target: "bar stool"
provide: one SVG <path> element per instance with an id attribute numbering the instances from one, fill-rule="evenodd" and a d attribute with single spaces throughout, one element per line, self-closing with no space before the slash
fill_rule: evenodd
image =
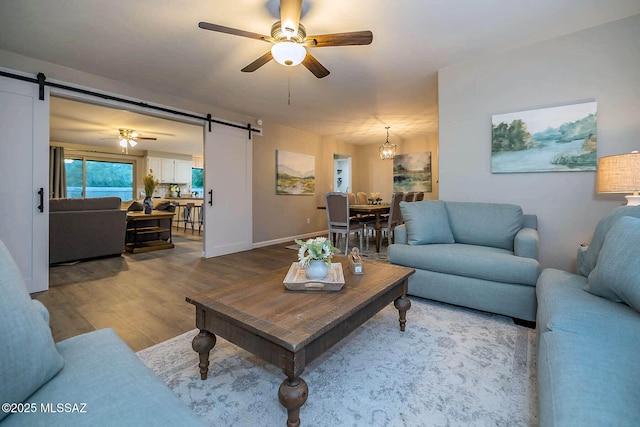
<path id="1" fill-rule="evenodd" d="M 198 224 L 198 231 L 200 235 L 203 225 L 203 206 L 201 205 L 195 205 L 194 208 L 194 213 L 193 217 L 194 219 Z"/>
<path id="2" fill-rule="evenodd" d="M 176 227 L 177 231 L 179 229 L 180 225 L 184 220 L 184 211 L 186 207 L 185 205 L 182 205 L 178 202 L 172 202 L 175 207 L 175 215 L 176 219 L 174 220 Z M 182 214 L 182 218 L 181 220 L 181 216 Z"/>
<path id="3" fill-rule="evenodd" d="M 187 203 L 186 202 L 184 213 L 184 229 L 186 232 L 187 224 L 191 225 L 192 232 L 194 229 L 194 218 L 195 204 L 191 202 Z"/>

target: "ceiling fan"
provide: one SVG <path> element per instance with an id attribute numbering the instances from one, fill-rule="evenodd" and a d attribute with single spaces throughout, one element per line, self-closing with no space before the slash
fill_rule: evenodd
<path id="1" fill-rule="evenodd" d="M 122 149 L 122 152 L 128 153 L 128 146 L 135 147 L 138 140 L 158 140 L 154 137 L 142 137 L 136 132 L 130 129 L 119 129 L 119 144 Z"/>
<path id="2" fill-rule="evenodd" d="M 273 24 L 271 30 L 271 36 L 264 35 L 205 22 L 201 22 L 197 25 L 202 29 L 235 35 L 263 41 L 272 44 L 271 50 L 242 69 L 243 72 L 253 72 L 273 59 L 284 66 L 295 66 L 301 63 L 318 78 L 326 77 L 330 72 L 314 57 L 308 52 L 306 48 L 337 46 L 368 45 L 372 42 L 373 36 L 371 31 L 360 31 L 309 36 L 306 35 L 306 31 L 300 20 L 302 9 L 302 0 L 280 0 L 280 20 Z"/>

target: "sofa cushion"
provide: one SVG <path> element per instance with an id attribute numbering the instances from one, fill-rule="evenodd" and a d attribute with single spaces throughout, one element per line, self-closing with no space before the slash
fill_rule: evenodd
<path id="1" fill-rule="evenodd" d="M 49 208 L 50 212 L 67 211 L 98 210 L 121 209 L 121 199 L 118 197 L 100 197 L 102 198 L 68 199 L 51 199 Z"/>
<path id="2" fill-rule="evenodd" d="M 409 245 L 416 245 L 446 243 L 454 243 L 454 239 L 449 224 L 447 212 L 444 202 L 440 201 L 402 202 L 400 204 L 401 213 L 406 225 Z"/>
<path id="3" fill-rule="evenodd" d="M 448 213 L 449 223 L 456 243 L 460 243 L 483 246 L 488 246 L 505 249 L 510 251 L 514 251 L 514 240 L 516 233 L 523 227 L 523 214 L 520 206 L 510 204 L 465 202 L 445 202 Z"/>
<path id="4" fill-rule="evenodd" d="M 624 302 L 632 307 L 637 311 L 640 311 L 640 219 L 632 217 L 620 217 L 606 235 L 595 267 L 589 274 L 585 290 L 599 296 L 618 302 Z"/>
<path id="5" fill-rule="evenodd" d="M 537 282 L 536 289 L 538 303 L 537 320 L 537 326 L 540 334 L 549 331 L 560 331 L 604 337 L 615 337 L 622 342 L 627 340 L 640 342 L 640 315 L 629 306 L 611 301 L 592 294 L 583 289 L 586 284 L 587 278 L 583 276 L 552 268 L 548 268 L 543 270 Z"/>
<path id="6" fill-rule="evenodd" d="M 50 381 L 27 400 L 38 405 L 52 403 L 87 404 L 82 408 L 86 413 L 44 413 L 40 411 L 34 413 L 12 414 L 5 420 L 8 426 L 157 426 L 179 426 L 204 425 L 197 416 L 156 376 L 151 372 L 115 333 L 112 329 L 104 329 L 72 337 L 59 343 L 58 348 L 66 362 L 64 368 Z"/>
<path id="7" fill-rule="evenodd" d="M 540 426 L 637 426 L 640 419 L 640 366 L 637 362 L 637 356 L 640 351 L 639 341 L 617 342 L 600 336 L 580 335 L 564 332 L 548 332 L 541 335 L 538 356 L 538 378 Z"/>
<path id="8" fill-rule="evenodd" d="M 17 403 L 22 402 L 56 374 L 63 367 L 63 361 L 54 344 L 49 327 L 41 313 L 43 306 L 33 303 L 27 291 L 19 269 L 6 246 L 0 240 L 0 342 L 2 346 L 0 353 L 0 403 Z M 2 410 L 0 420 L 8 414 Z"/>
<path id="9" fill-rule="evenodd" d="M 502 249 L 455 243 L 413 246 L 398 244 L 391 245 L 388 253 L 389 259 L 392 263 L 419 269 L 442 273 L 505 283 L 511 283 L 534 286 L 540 273 L 539 263 L 534 259 L 515 256 L 512 252 Z"/>
<path id="10" fill-rule="evenodd" d="M 604 241 L 605 236 L 614 223 L 620 218 L 624 216 L 628 216 L 640 218 L 640 206 L 624 206 L 616 209 L 600 220 L 596 227 L 590 244 L 586 248 L 578 250 L 577 263 L 577 269 L 578 273 L 584 276 L 588 276 L 596 265 L 600 250 Z"/>

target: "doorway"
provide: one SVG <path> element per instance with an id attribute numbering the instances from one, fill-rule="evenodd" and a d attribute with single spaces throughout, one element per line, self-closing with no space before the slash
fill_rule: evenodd
<path id="1" fill-rule="evenodd" d="M 352 191 L 352 168 L 351 170 L 352 160 L 351 156 L 337 154 L 333 154 L 334 162 L 334 191 L 339 192 L 347 192 Z"/>
<path id="2" fill-rule="evenodd" d="M 105 105 L 98 105 L 89 100 L 50 96 L 50 146 L 63 147 L 66 173 L 66 195 L 56 197 L 85 198 L 116 196 L 122 200 L 122 208 L 126 209 L 134 201 L 141 202 L 144 195 L 143 177 L 148 173 L 151 161 L 157 161 L 158 165 L 153 164 L 153 176 L 160 181 L 153 194 L 157 201 L 166 200 L 177 206 L 172 231 L 173 237 L 185 237 L 191 241 L 197 241 L 201 252 L 204 248 L 204 233 L 198 219 L 193 217 L 188 224 L 183 217 L 187 206 L 198 204 L 198 208 L 190 210 L 192 217 L 194 212 L 200 213 L 203 200 L 202 179 L 204 147 L 203 126 L 137 112 Z M 121 145 L 121 129 L 131 130 L 135 138 L 132 143 Z M 163 173 L 164 169 L 172 173 Z M 193 197 L 197 191 L 199 197 Z"/>

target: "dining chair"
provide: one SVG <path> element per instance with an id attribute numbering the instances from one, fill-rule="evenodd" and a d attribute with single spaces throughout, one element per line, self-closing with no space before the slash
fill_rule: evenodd
<path id="1" fill-rule="evenodd" d="M 368 204 L 368 200 L 367 193 L 363 192 L 357 192 L 356 195 L 356 203 L 359 204 Z"/>
<path id="2" fill-rule="evenodd" d="M 409 202 L 413 202 L 415 197 L 416 192 L 406 192 L 408 193 L 404 193 L 404 201 Z"/>
<path id="3" fill-rule="evenodd" d="M 373 224 L 374 224 L 376 220 L 375 215 L 369 214 L 370 215 L 364 214 L 359 214 L 354 217 L 357 219 L 365 226 L 365 230 L 366 246 L 368 250 L 369 241 L 368 236 L 368 229 L 373 230 L 374 228 Z M 356 203 L 359 204 L 366 205 L 369 203 L 367 193 L 365 192 L 356 192 Z"/>
<path id="4" fill-rule="evenodd" d="M 349 212 L 349 197 L 346 193 L 336 192 L 330 192 L 325 194 L 325 203 L 327 215 L 329 238 L 336 247 L 336 235 L 345 236 L 345 245 L 344 254 L 348 254 L 349 237 L 351 233 L 355 233 L 359 234 L 359 247 L 362 252 L 364 228 L 364 224 L 356 218 L 352 219 Z"/>
<path id="5" fill-rule="evenodd" d="M 403 199 L 403 193 L 397 192 L 393 193 L 391 203 L 389 215 L 386 220 L 381 223 L 381 230 L 387 234 L 388 243 L 393 243 L 394 237 L 392 239 L 392 234 L 396 226 L 402 223 L 400 207 L 400 203 Z"/>
<path id="6" fill-rule="evenodd" d="M 416 195 L 414 201 L 423 201 L 424 199 L 424 195 L 425 195 L 423 191 L 416 193 Z"/>
<path id="7" fill-rule="evenodd" d="M 350 204 L 355 204 L 357 203 L 356 199 L 356 195 L 352 192 L 347 192 L 344 194 L 347 194 L 349 201 Z"/>

